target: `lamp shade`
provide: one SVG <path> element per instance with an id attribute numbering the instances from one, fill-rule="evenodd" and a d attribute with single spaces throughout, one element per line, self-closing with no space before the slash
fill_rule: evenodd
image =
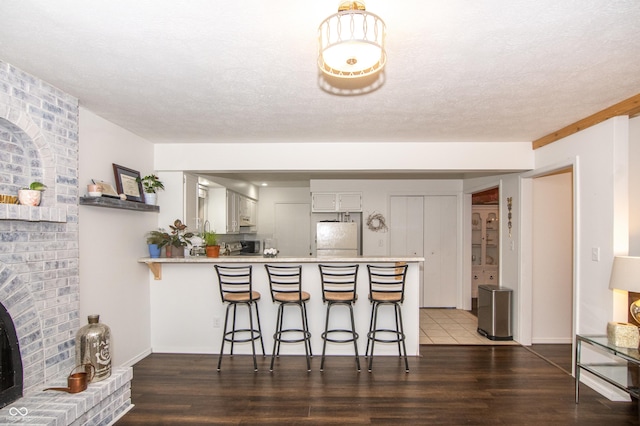
<path id="1" fill-rule="evenodd" d="M 640 257 L 624 256 L 615 256 L 610 279 L 609 288 L 634 292 L 640 292 Z"/>
<path id="2" fill-rule="evenodd" d="M 383 20 L 376 15 L 365 10 L 363 2 L 357 1 L 353 2 L 343 2 L 338 13 L 331 15 L 322 22 L 318 29 L 318 41 L 319 45 L 318 64 L 321 71 L 327 75 L 342 78 L 360 78 L 377 73 L 383 68 L 386 62 L 385 42 L 386 26 Z"/>

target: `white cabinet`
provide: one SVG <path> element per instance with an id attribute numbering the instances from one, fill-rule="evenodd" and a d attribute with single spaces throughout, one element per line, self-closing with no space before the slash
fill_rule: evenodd
<path id="1" fill-rule="evenodd" d="M 239 209 L 239 226 L 256 226 L 256 214 L 257 202 L 254 200 L 244 196 L 239 195 L 239 203 L 238 201 Z"/>
<path id="2" fill-rule="evenodd" d="M 184 174 L 183 179 L 184 189 L 184 212 L 182 220 L 185 225 L 187 225 L 188 231 L 193 232 L 197 232 L 198 228 L 198 180 L 197 176 L 189 174 Z"/>
<path id="3" fill-rule="evenodd" d="M 257 202 L 254 200 L 237 193 L 224 188 L 210 188 L 208 195 L 208 212 L 211 229 L 220 234 L 236 234 L 241 232 L 240 227 L 254 227 L 256 223 Z M 254 229 L 249 232 L 256 232 Z"/>
<path id="4" fill-rule="evenodd" d="M 420 265 L 420 307 L 433 308 L 449 308 L 456 307 L 458 275 L 457 198 L 454 194 L 440 196 L 390 196 L 389 231 L 390 255 L 424 256 L 425 261 Z"/>
<path id="5" fill-rule="evenodd" d="M 226 226 L 226 234 L 239 233 L 239 196 L 237 193 L 226 190 L 226 205 L 227 209 Z"/>
<path id="6" fill-rule="evenodd" d="M 358 212 L 362 211 L 362 193 L 354 193 L 332 192 L 330 193 L 312 193 L 312 212 Z"/>
<path id="7" fill-rule="evenodd" d="M 499 285 L 498 275 L 499 247 L 499 227 L 498 206 L 473 206 L 472 213 L 472 297 L 478 298 L 478 285 Z"/>
<path id="8" fill-rule="evenodd" d="M 210 229 L 220 234 L 230 234 L 239 233 L 239 223 L 238 194 L 225 188 L 210 188 L 208 192 L 208 212 L 210 225 Z"/>

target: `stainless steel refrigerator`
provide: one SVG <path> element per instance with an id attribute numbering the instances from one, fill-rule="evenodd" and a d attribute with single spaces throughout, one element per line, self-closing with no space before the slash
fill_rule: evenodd
<path id="1" fill-rule="evenodd" d="M 316 237 L 316 249 L 317 257 L 354 257 L 358 256 L 358 224 L 354 222 L 320 222 L 317 224 Z"/>

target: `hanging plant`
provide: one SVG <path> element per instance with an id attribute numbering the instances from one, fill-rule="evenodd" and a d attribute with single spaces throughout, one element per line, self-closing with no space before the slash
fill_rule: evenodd
<path id="1" fill-rule="evenodd" d="M 386 232 L 388 229 L 386 225 L 384 216 L 379 213 L 371 213 L 368 217 L 366 222 L 368 229 L 374 232 Z"/>

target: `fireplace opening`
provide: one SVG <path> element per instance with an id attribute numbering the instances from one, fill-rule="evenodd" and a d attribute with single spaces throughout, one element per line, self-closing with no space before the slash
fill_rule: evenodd
<path id="1" fill-rule="evenodd" d="M 22 397 L 23 389 L 23 369 L 18 340 L 17 335 L 13 321 L 5 306 L 0 303 L 0 408 L 4 407 L 14 401 Z"/>

